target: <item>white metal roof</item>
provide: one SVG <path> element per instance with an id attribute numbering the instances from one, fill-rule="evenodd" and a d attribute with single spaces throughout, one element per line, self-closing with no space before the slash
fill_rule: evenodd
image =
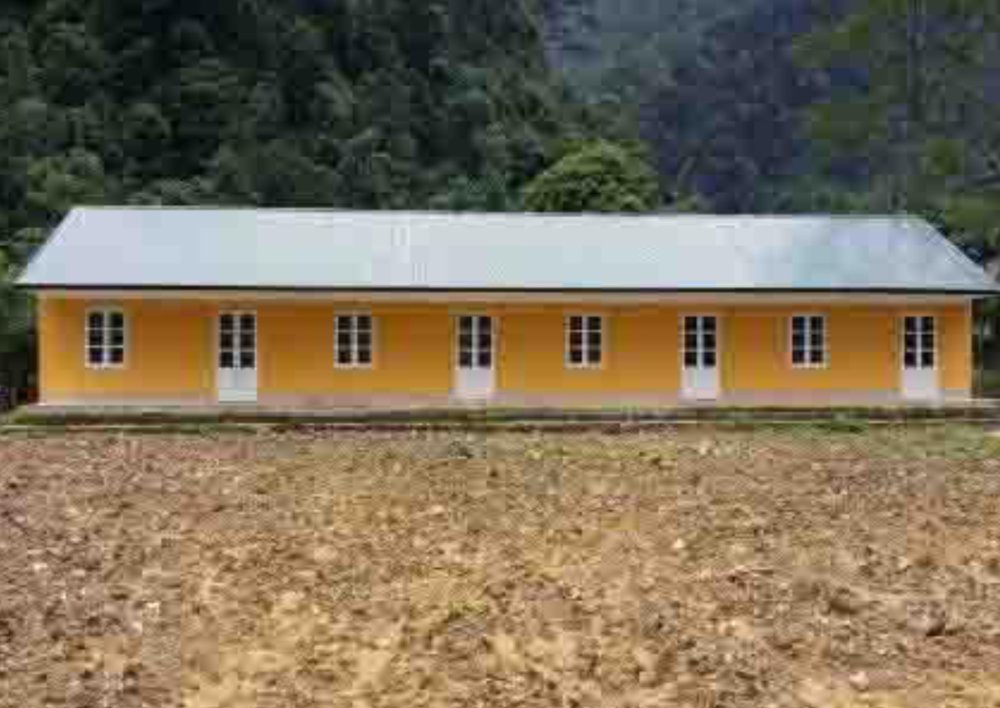
<path id="1" fill-rule="evenodd" d="M 197 208 L 79 208 L 72 211 L 24 273 L 18 284 L 28 288 L 93 289 L 358 290 L 710 292 L 783 291 L 947 293 L 981 295 L 1000 293 L 997 284 L 929 224 L 912 216 L 818 216 L 566 215 Z"/>

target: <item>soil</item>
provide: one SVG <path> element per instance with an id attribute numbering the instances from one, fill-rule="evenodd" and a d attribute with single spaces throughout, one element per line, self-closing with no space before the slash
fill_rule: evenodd
<path id="1" fill-rule="evenodd" d="M 421 706 L 618 707 L 1000 707 L 1000 439 L 977 430 L 949 427 L 933 429 L 643 432 L 632 434 L 569 433 L 315 432 L 141 436 L 90 433 L 0 437 L 0 707 L 181 706 L 188 708 L 337 706 L 417 708 Z"/>

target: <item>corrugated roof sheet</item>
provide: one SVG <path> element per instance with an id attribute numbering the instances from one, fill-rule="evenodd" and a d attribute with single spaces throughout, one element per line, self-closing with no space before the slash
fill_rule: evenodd
<path id="1" fill-rule="evenodd" d="M 906 291 L 983 294 L 997 292 L 997 284 L 925 221 L 912 217 L 804 217 L 654 215 L 642 216 L 489 214 L 182 208 L 81 208 L 73 210 L 23 275 L 20 284 L 27 287 L 106 288 L 347 289 L 705 291 Z"/>

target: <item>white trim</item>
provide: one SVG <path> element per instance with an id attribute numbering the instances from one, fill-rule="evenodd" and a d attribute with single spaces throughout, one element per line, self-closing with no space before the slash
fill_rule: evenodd
<path id="1" fill-rule="evenodd" d="M 351 370 L 371 370 L 376 368 L 377 334 L 376 317 L 369 311 L 335 311 L 334 316 L 333 353 L 334 367 L 338 369 Z M 367 317 L 371 323 L 369 333 L 371 337 L 370 350 L 370 361 L 366 363 L 360 363 L 358 354 L 360 349 L 358 342 L 358 335 L 357 320 L 361 317 Z M 340 348 L 339 341 L 340 327 L 339 322 L 342 317 L 351 319 L 353 325 L 349 331 L 351 338 L 351 363 L 345 364 L 340 361 Z"/>
<path id="2" fill-rule="evenodd" d="M 786 325 L 788 329 L 787 345 L 788 349 L 788 360 L 792 368 L 798 370 L 824 370 L 829 368 L 830 362 L 830 348 L 829 319 L 826 314 L 817 312 L 797 312 L 788 317 Z M 795 332 L 794 325 L 796 319 L 805 319 L 806 326 L 804 330 L 805 344 L 803 351 L 807 360 L 802 363 L 795 363 L 794 358 L 794 336 Z M 812 362 L 812 354 L 816 349 L 812 344 L 811 338 L 813 333 L 812 322 L 813 317 L 823 320 L 822 332 L 823 338 L 820 350 L 823 355 L 823 361 L 817 364 Z"/>
<path id="3" fill-rule="evenodd" d="M 714 349 L 716 356 L 716 368 L 721 370 L 722 334 L 722 316 L 715 312 L 682 312 L 679 317 L 681 354 L 681 365 L 682 371 L 688 369 L 685 358 L 688 351 L 686 341 L 686 319 L 691 318 L 714 318 L 716 325 L 716 345 Z M 699 343 L 698 347 L 699 361 L 698 369 L 702 369 L 700 354 L 703 353 L 701 336 L 699 336 Z M 699 335 L 704 333 L 700 323 L 698 330 Z"/>
<path id="4" fill-rule="evenodd" d="M 214 336 L 215 340 L 214 352 L 215 392 L 216 398 L 220 403 L 257 402 L 260 386 L 260 319 L 257 310 L 242 308 L 221 308 L 216 311 L 215 316 Z M 254 357 L 254 386 L 251 399 L 249 389 L 223 389 L 221 385 L 221 373 L 223 369 L 221 362 L 222 347 L 221 343 L 222 327 L 222 318 L 225 314 L 232 316 L 237 324 L 233 331 L 234 341 L 233 353 L 235 366 L 233 370 L 238 371 L 250 370 L 242 367 L 240 359 L 243 349 L 239 342 L 239 336 L 244 332 L 239 320 L 245 316 L 252 316 L 254 321 L 253 331 L 254 341 L 253 353 Z M 245 399 L 223 401 L 222 395 L 224 391 L 235 391 L 243 391 L 249 396 Z"/>
<path id="5" fill-rule="evenodd" d="M 454 367 L 455 372 L 461 369 L 461 319 L 486 317 L 491 319 L 491 365 L 489 369 L 495 372 L 497 368 L 499 328 L 499 316 L 488 312 L 464 311 L 453 314 L 454 330 L 454 337 L 453 350 L 455 354 Z M 478 363 L 478 355 L 480 351 L 478 341 L 479 328 L 477 322 L 474 326 L 474 340 L 473 349 L 475 369 L 483 369 Z"/>
<path id="6" fill-rule="evenodd" d="M 918 370 L 940 370 L 940 349 L 939 344 L 941 319 L 937 314 L 929 312 L 904 312 L 900 318 L 900 364 L 901 370 L 905 371 L 911 368 L 906 366 L 906 321 L 909 317 L 918 319 L 930 318 L 934 321 L 933 332 L 933 354 L 934 366 L 925 368 L 922 364 L 922 355 L 924 351 L 922 340 L 924 333 L 922 323 L 918 323 L 917 335 L 917 346 L 916 350 L 918 366 L 911 369 Z"/>
<path id="7" fill-rule="evenodd" d="M 608 357 L 608 325 L 609 319 L 607 315 L 598 313 L 571 312 L 564 315 L 564 363 L 566 368 L 572 370 L 605 370 Z M 571 326 L 572 318 L 583 318 L 583 363 L 574 363 L 571 359 L 571 340 L 572 330 Z M 595 364 L 589 362 L 589 355 L 591 348 L 589 342 L 589 318 L 597 318 L 600 322 L 600 361 Z"/>
<path id="8" fill-rule="evenodd" d="M 128 368 L 130 341 L 130 330 L 127 314 L 123 308 L 115 306 L 95 306 L 86 309 L 84 315 L 84 337 L 83 348 L 84 362 L 87 369 L 98 371 L 103 370 L 123 370 Z M 109 325 L 109 317 L 116 314 L 122 317 L 122 331 L 123 341 L 120 347 L 110 343 L 108 339 L 113 328 Z M 102 339 L 104 343 L 99 347 L 90 346 L 90 335 L 92 330 L 90 320 L 92 315 L 100 315 L 102 319 Z M 118 348 L 122 349 L 122 361 L 118 363 L 113 363 L 107 360 L 111 351 Z M 99 348 L 102 352 L 102 364 L 96 364 L 90 361 L 90 352 Z"/>
<path id="9" fill-rule="evenodd" d="M 683 401 L 692 401 L 717 400 L 723 396 L 722 383 L 722 375 L 724 348 L 723 333 L 723 316 L 717 312 L 698 311 L 700 312 L 681 312 L 679 316 L 680 342 L 680 395 Z M 710 318 L 715 322 L 715 345 L 712 350 L 715 356 L 714 366 L 708 367 L 704 365 L 704 353 L 709 350 L 703 346 L 705 333 L 704 320 Z M 687 322 L 691 319 L 698 320 L 695 332 L 697 339 L 696 349 L 697 365 L 693 367 L 687 366 L 687 355 L 689 351 L 687 344 Z"/>
<path id="10" fill-rule="evenodd" d="M 387 292 L 343 291 L 339 292 L 168 290 L 133 291 L 125 290 L 53 290 L 36 291 L 40 299 L 105 300 L 129 300 L 295 302 L 403 303 L 424 304 L 454 303 L 487 305 L 494 304 L 603 304 L 607 305 L 658 304 L 696 304 L 710 306 L 734 305 L 777 306 L 819 304 L 861 305 L 865 304 L 923 306 L 945 305 L 971 302 L 981 298 L 968 295 L 805 293 L 799 295 L 786 293 L 625 293 L 519 292 L 501 293 L 485 291 L 455 292 Z"/>

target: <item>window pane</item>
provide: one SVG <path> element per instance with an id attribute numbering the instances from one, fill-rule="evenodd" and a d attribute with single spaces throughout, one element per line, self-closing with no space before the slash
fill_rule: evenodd
<path id="1" fill-rule="evenodd" d="M 336 325 L 338 332 L 350 332 L 353 328 L 353 318 L 346 316 L 339 316 L 336 321 Z"/>
<path id="2" fill-rule="evenodd" d="M 574 316 L 570 318 L 570 327 L 571 331 L 578 332 L 582 331 L 584 328 L 584 317 Z"/>
<path id="3" fill-rule="evenodd" d="M 223 333 L 220 337 L 220 348 L 229 350 L 234 348 L 234 335 L 231 333 Z"/>
<path id="4" fill-rule="evenodd" d="M 935 339 L 933 334 L 925 334 L 921 338 L 922 346 L 923 348 L 931 350 L 935 348 Z"/>
<path id="5" fill-rule="evenodd" d="M 240 335 L 240 347 L 243 349 L 253 349 L 255 346 L 255 337 L 253 333 L 242 332 Z"/>
<path id="6" fill-rule="evenodd" d="M 686 334 L 685 337 L 685 348 L 690 351 L 698 350 L 699 339 L 698 335 L 694 334 Z"/>
<path id="7" fill-rule="evenodd" d="M 234 368 L 235 359 L 234 354 L 230 351 L 225 351 L 220 353 L 220 368 L 225 369 L 230 369 Z"/>
<path id="8" fill-rule="evenodd" d="M 251 369 L 255 368 L 255 356 L 254 352 L 250 351 L 251 352 L 241 352 L 240 357 L 240 367 L 244 369 Z"/>
<path id="9" fill-rule="evenodd" d="M 921 364 L 924 368 L 934 368 L 935 364 L 935 359 L 933 351 L 925 351 L 922 353 Z"/>
<path id="10" fill-rule="evenodd" d="M 821 365 L 825 363 L 825 353 L 821 350 L 812 350 L 810 358 L 812 364 L 817 365 Z"/>
<path id="11" fill-rule="evenodd" d="M 806 340 L 804 333 L 793 333 L 792 340 L 792 346 L 795 348 L 804 348 Z"/>
<path id="12" fill-rule="evenodd" d="M 256 318 L 252 315 L 243 315 L 240 319 L 240 329 L 247 331 L 255 331 Z"/>
<path id="13" fill-rule="evenodd" d="M 487 350 L 492 348 L 492 336 L 489 332 L 483 333 L 481 332 L 478 339 L 478 346 L 482 349 L 487 349 Z"/>
<path id="14" fill-rule="evenodd" d="M 591 348 L 587 353 L 587 358 L 588 364 L 593 365 L 600 365 L 602 358 L 602 352 L 600 348 Z"/>
<path id="15" fill-rule="evenodd" d="M 101 347 L 104 343 L 104 331 L 99 329 L 97 330 L 91 330 L 88 335 L 88 345 L 94 347 Z"/>
<path id="16" fill-rule="evenodd" d="M 917 368 L 917 356 L 915 352 L 908 350 L 904 356 L 904 366 L 909 369 Z"/>
<path id="17" fill-rule="evenodd" d="M 716 349 L 717 339 L 715 334 L 705 334 L 702 339 L 704 347 L 710 349 Z"/>
<path id="18" fill-rule="evenodd" d="M 223 314 L 220 319 L 220 329 L 223 331 L 232 331 L 234 328 L 234 319 L 232 315 L 228 314 Z"/>
<path id="19" fill-rule="evenodd" d="M 823 348 L 824 344 L 824 338 L 821 332 L 813 332 L 810 337 L 811 345 L 814 349 L 819 349 Z"/>
<path id="20" fill-rule="evenodd" d="M 806 328 L 806 319 L 803 317 L 794 317 L 792 321 L 792 326 L 793 332 L 804 332 Z"/>
<path id="21" fill-rule="evenodd" d="M 104 363 L 104 353 L 103 349 L 97 348 L 88 348 L 88 362 L 92 365 L 100 365 Z"/>
<path id="22" fill-rule="evenodd" d="M 697 368 L 699 362 L 697 353 L 693 351 L 689 351 L 685 353 L 684 359 L 685 367 L 688 368 Z"/>
<path id="23" fill-rule="evenodd" d="M 121 329 L 125 326 L 123 313 L 119 312 L 111 312 L 109 318 L 111 328 Z"/>
<path id="24" fill-rule="evenodd" d="M 593 331 L 588 334 L 587 340 L 590 347 L 595 348 L 593 347 L 599 348 L 602 344 L 602 335 L 599 331 L 595 332 Z"/>
<path id="25" fill-rule="evenodd" d="M 690 317 L 686 317 L 684 323 L 684 329 L 686 334 L 694 334 L 699 331 L 698 322 L 697 318 Z"/>
<path id="26" fill-rule="evenodd" d="M 88 315 L 88 327 L 92 329 L 99 329 L 103 328 L 104 324 L 104 317 L 103 313 L 99 312 L 93 312 Z"/>
<path id="27" fill-rule="evenodd" d="M 582 348 L 584 339 L 582 332 L 571 332 L 570 337 L 570 347 Z"/>
<path id="28" fill-rule="evenodd" d="M 800 349 L 796 348 L 798 349 L 793 349 L 792 356 L 792 360 L 794 365 L 802 365 L 806 363 L 806 353 L 804 349 Z"/>
<path id="29" fill-rule="evenodd" d="M 459 345 L 461 349 L 469 350 L 473 348 L 473 344 L 474 340 L 472 335 L 467 333 L 461 333 L 459 340 Z"/>
<path id="30" fill-rule="evenodd" d="M 915 333 L 917 329 L 917 322 L 916 318 L 910 317 L 905 317 L 905 333 Z"/>
<path id="31" fill-rule="evenodd" d="M 368 365 L 372 363 L 372 354 L 371 350 L 366 348 L 358 349 L 358 363 L 362 365 Z"/>
<path id="32" fill-rule="evenodd" d="M 111 344 L 114 346 L 124 346 L 124 340 L 125 338 L 123 330 L 113 330 L 111 333 Z"/>
<path id="33" fill-rule="evenodd" d="M 706 332 L 712 333 L 716 332 L 716 318 L 712 317 L 707 317 L 703 319 L 703 331 Z"/>
<path id="34" fill-rule="evenodd" d="M 811 328 L 815 331 L 822 331 L 825 327 L 825 321 L 823 317 L 816 316 L 811 318 Z"/>
<path id="35" fill-rule="evenodd" d="M 716 353 L 713 351 L 703 352 L 703 365 L 707 368 L 715 368 L 717 361 Z"/>
<path id="36" fill-rule="evenodd" d="M 484 316 L 479 318 L 478 324 L 481 331 L 492 331 L 492 318 Z"/>
<path id="37" fill-rule="evenodd" d="M 357 321 L 357 325 L 360 330 L 364 330 L 369 331 L 372 329 L 372 317 L 367 315 L 363 315 L 358 317 Z"/>
<path id="38" fill-rule="evenodd" d="M 584 356 L 582 348 L 571 348 L 570 353 L 570 362 L 575 365 L 580 365 L 584 363 Z"/>
<path id="39" fill-rule="evenodd" d="M 935 317 L 924 317 L 922 321 L 923 325 L 923 330 L 926 332 L 934 332 L 935 328 Z"/>
<path id="40" fill-rule="evenodd" d="M 357 336 L 357 342 L 359 347 L 370 348 L 372 345 L 372 335 L 370 331 L 360 331 Z"/>
<path id="41" fill-rule="evenodd" d="M 598 316 L 592 316 L 588 318 L 588 326 L 590 330 L 595 331 L 600 331 L 602 328 L 602 318 Z"/>
<path id="42" fill-rule="evenodd" d="M 338 364 L 343 365 L 348 365 L 352 364 L 352 354 L 350 348 L 339 348 L 337 354 L 337 360 Z"/>
<path id="43" fill-rule="evenodd" d="M 114 347 L 109 352 L 110 356 L 109 360 L 111 364 L 115 364 L 116 365 L 124 363 L 124 349 L 120 347 Z"/>
<path id="44" fill-rule="evenodd" d="M 492 352 L 488 350 L 484 350 L 479 353 L 478 361 L 478 365 L 482 368 L 488 368 L 492 367 Z"/>
<path id="45" fill-rule="evenodd" d="M 460 354 L 460 368 L 472 368 L 473 362 L 473 354 L 469 351 L 462 351 Z"/>
<path id="46" fill-rule="evenodd" d="M 907 334 L 904 339 L 904 345 L 907 350 L 915 350 L 917 347 L 917 336 L 915 335 Z"/>
<path id="47" fill-rule="evenodd" d="M 463 332 L 471 332 L 473 328 L 473 322 L 472 318 L 468 317 L 461 317 L 459 321 L 460 331 Z"/>

